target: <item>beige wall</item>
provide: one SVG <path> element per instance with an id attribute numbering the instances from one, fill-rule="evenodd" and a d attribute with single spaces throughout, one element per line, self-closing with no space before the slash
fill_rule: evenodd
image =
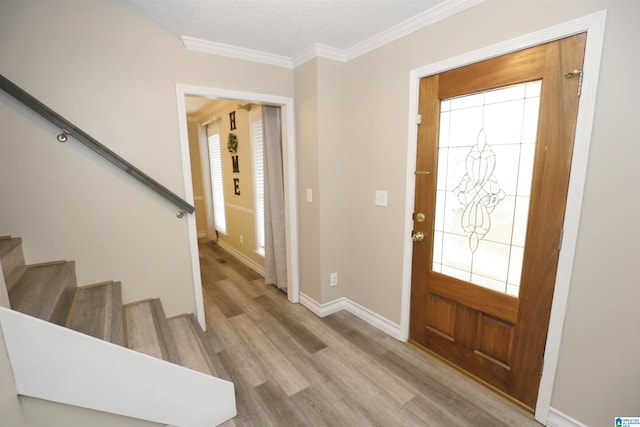
<path id="1" fill-rule="evenodd" d="M 299 171 L 301 278 L 301 291 L 319 303 L 327 303 L 343 296 L 348 288 L 348 265 L 350 258 L 347 253 L 346 207 L 349 174 L 345 136 L 345 64 L 322 58 L 316 58 L 295 69 Z M 338 286 L 330 287 L 330 273 L 338 273 Z M 306 201 L 306 189 L 312 189 L 312 203 Z"/>
<path id="2" fill-rule="evenodd" d="M 638 192 L 640 161 L 638 91 L 630 76 L 623 77 L 624 71 L 640 69 L 638 52 L 640 3 L 636 1 L 489 1 L 346 63 L 346 98 L 348 117 L 347 134 L 349 188 L 347 200 L 347 237 L 349 260 L 349 298 L 394 322 L 400 322 L 402 261 L 404 210 L 406 188 L 409 88 L 410 70 L 605 9 L 608 15 L 597 107 L 580 229 L 558 371 L 551 406 L 590 426 L 611 425 L 614 415 L 640 414 L 640 343 L 637 339 L 639 323 L 636 315 L 640 292 L 634 268 L 640 258 L 637 242 L 640 236 L 635 223 L 640 212 L 638 198 L 632 195 Z M 389 191 L 389 208 L 380 208 L 373 205 L 376 188 Z M 322 162 L 320 174 L 332 166 Z"/>
<path id="3" fill-rule="evenodd" d="M 301 265 L 301 291 L 321 304 L 330 302 L 344 296 L 349 286 L 349 263 L 351 258 L 347 252 L 347 231 L 346 214 L 349 173 L 345 135 L 345 64 L 322 58 L 316 58 L 295 69 L 299 169 L 300 231 Z M 338 273 L 338 286 L 330 287 L 330 273 Z M 312 189 L 312 203 L 307 202 L 306 189 Z"/>
<path id="4" fill-rule="evenodd" d="M 286 69 L 187 51 L 177 39 L 122 2 L 100 1 L 37 1 L 5 0 L 0 5 L 0 61 L 3 74 L 177 194 L 185 194 L 179 140 L 176 92 L 177 83 L 287 96 L 293 96 L 293 72 Z M 26 258 L 31 262 L 65 259 L 76 259 L 79 283 L 86 284 L 112 279 L 123 281 L 123 295 L 126 302 L 151 297 L 161 297 L 168 316 L 194 311 L 193 285 L 186 222 L 175 218 L 176 208 L 73 140 L 63 145 L 55 141 L 57 130 L 4 94 L 0 94 L 0 127 L 3 131 L 0 153 L 0 227 L 4 233 L 23 237 Z"/>
<path id="5" fill-rule="evenodd" d="M 630 195 L 637 194 L 640 187 L 640 125 L 639 90 L 632 80 L 621 78 L 620 70 L 638 69 L 640 65 L 639 49 L 640 31 L 640 1 L 610 1 L 597 3 L 597 7 L 608 7 L 608 17 L 588 173 L 570 295 L 559 365 L 552 404 L 592 426 L 609 425 L 611 418 L 622 413 L 640 415 L 640 340 L 636 339 L 640 326 L 637 304 L 640 300 L 640 287 L 636 269 L 640 255 L 640 231 L 634 225 L 640 216 L 640 199 Z"/>
<path id="6" fill-rule="evenodd" d="M 320 258 L 320 212 L 319 207 L 322 202 L 319 192 L 319 172 L 320 168 L 319 159 L 318 110 L 318 91 L 317 82 L 318 78 L 317 59 L 313 59 L 295 69 L 296 136 L 298 163 L 298 177 L 300 268 L 300 291 L 311 298 L 318 302 L 322 301 Z M 306 201 L 306 189 L 311 189 L 313 197 L 311 203 Z"/>
<path id="7" fill-rule="evenodd" d="M 319 182 L 318 193 L 320 202 L 320 246 L 322 303 L 326 303 L 345 295 L 350 286 L 349 264 L 357 254 L 350 254 L 347 249 L 347 211 L 351 176 L 353 171 L 349 168 L 348 148 L 349 142 L 346 138 L 345 127 L 348 120 L 345 102 L 346 98 L 345 64 L 319 57 L 317 61 L 318 91 L 318 140 Z M 330 287 L 330 273 L 338 272 L 338 286 Z"/>

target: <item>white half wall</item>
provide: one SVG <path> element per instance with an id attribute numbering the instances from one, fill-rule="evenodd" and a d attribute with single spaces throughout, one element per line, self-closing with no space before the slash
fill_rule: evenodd
<path id="1" fill-rule="evenodd" d="M 2 419 L 3 425 L 14 427 L 25 427 L 21 405 L 19 400 L 15 382 L 13 370 L 8 355 L 3 333 L 1 326 L 0 328 L 0 414 L 2 414 Z"/>
<path id="2" fill-rule="evenodd" d="M 235 395 L 233 383 L 198 372 L 113 344 L 74 331 L 15 311 L 0 307 L 0 326 L 4 335 L 7 351 L 13 370 L 17 392 L 21 395 L 133 418 L 183 427 L 208 427 L 220 424 L 236 415 Z"/>

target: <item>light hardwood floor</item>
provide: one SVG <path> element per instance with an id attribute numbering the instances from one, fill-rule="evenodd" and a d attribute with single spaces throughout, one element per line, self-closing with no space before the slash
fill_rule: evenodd
<path id="1" fill-rule="evenodd" d="M 351 426 L 443 426 L 516 427 L 540 426 L 529 413 L 411 345 L 399 342 L 347 312 L 340 312 L 320 319 L 301 305 L 289 303 L 284 294 L 273 286 L 266 286 L 260 276 L 242 265 L 215 244 L 210 242 L 200 244 L 200 256 L 208 330 L 206 334 L 209 351 L 215 353 L 212 362 L 218 376 L 232 381 L 235 385 L 238 415 L 223 426 Z"/>

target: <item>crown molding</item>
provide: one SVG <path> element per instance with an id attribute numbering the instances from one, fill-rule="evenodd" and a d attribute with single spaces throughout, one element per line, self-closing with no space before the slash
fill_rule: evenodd
<path id="1" fill-rule="evenodd" d="M 345 53 L 346 61 L 348 61 L 395 41 L 414 32 L 461 12 L 485 1 L 486 0 L 448 0 L 433 7 L 369 38 L 347 49 Z"/>
<path id="2" fill-rule="evenodd" d="M 485 0 L 448 0 L 431 8 L 359 43 L 347 49 L 340 49 L 317 43 L 310 46 L 293 57 L 272 54 L 261 51 L 224 44 L 187 36 L 181 37 L 184 46 L 189 50 L 217 55 L 293 69 L 314 58 L 320 57 L 342 62 L 349 61 L 399 39 L 423 28 L 445 19 L 483 2 Z"/>
<path id="3" fill-rule="evenodd" d="M 251 49 L 220 43 L 210 41 L 193 37 L 185 36 L 180 36 L 184 45 L 188 50 L 228 57 L 282 67 L 292 69 L 293 65 L 292 59 L 288 57 Z"/>
<path id="4" fill-rule="evenodd" d="M 293 69 L 312 59 L 320 57 L 341 62 L 347 62 L 346 53 L 344 50 L 321 44 L 316 43 L 306 48 L 292 59 Z"/>

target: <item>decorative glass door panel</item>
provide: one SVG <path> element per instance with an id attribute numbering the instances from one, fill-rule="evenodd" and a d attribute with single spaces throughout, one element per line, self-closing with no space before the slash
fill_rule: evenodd
<path id="1" fill-rule="evenodd" d="M 443 100 L 440 104 L 440 128 L 438 148 L 436 207 L 433 241 L 433 271 L 516 297 L 518 298 L 524 250 L 540 102 L 541 80 Z"/>

